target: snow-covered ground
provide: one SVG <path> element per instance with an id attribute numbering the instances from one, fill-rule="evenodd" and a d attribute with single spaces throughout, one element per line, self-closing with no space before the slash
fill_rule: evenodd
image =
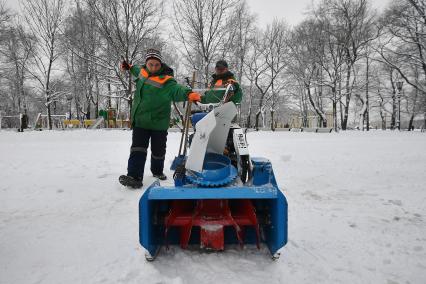
<path id="1" fill-rule="evenodd" d="M 79 130 L 71 131 L 17 132 L 0 131 L 0 283 L 389 283 L 426 283 L 426 133 L 370 132 L 353 132 L 325 134 L 306 133 L 268 132 L 248 133 L 252 156 L 264 156 L 271 159 L 278 182 L 287 197 L 289 205 L 289 241 L 278 261 L 271 261 L 265 248 L 260 250 L 250 247 L 243 250 L 232 249 L 222 253 L 201 253 L 197 251 L 182 251 L 178 246 L 162 252 L 154 263 L 146 262 L 138 240 L 138 201 L 144 190 L 130 191 L 118 185 L 117 177 L 125 172 L 131 137 L 131 131 Z M 169 133 L 167 165 L 178 151 L 179 133 Z M 147 175 L 144 188 L 154 179 Z"/>

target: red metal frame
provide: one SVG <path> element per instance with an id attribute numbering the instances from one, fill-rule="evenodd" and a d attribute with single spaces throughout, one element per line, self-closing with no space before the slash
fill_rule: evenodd
<path id="1" fill-rule="evenodd" d="M 200 244 L 201 248 L 216 250 L 224 250 L 224 230 L 225 226 L 230 226 L 234 228 L 239 245 L 243 248 L 244 234 L 244 226 L 254 226 L 256 233 L 256 242 L 258 249 L 260 236 L 259 227 L 254 207 L 250 200 L 236 200 L 232 210 L 229 205 L 229 200 L 220 199 L 214 200 L 197 200 L 195 206 L 193 200 L 176 200 L 172 201 L 169 214 L 165 219 L 165 235 L 166 245 L 168 248 L 168 234 L 170 227 L 180 227 L 180 244 L 182 248 L 187 248 L 191 235 L 192 228 L 196 226 L 200 227 Z"/>

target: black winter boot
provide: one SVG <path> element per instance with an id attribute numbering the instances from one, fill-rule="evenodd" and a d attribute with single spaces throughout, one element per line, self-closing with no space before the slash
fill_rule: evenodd
<path id="1" fill-rule="evenodd" d="M 136 189 L 143 187 L 142 178 L 135 178 L 131 176 L 126 175 L 122 175 L 119 177 L 119 181 L 122 185 Z"/>
<path id="2" fill-rule="evenodd" d="M 159 179 L 160 180 L 166 180 L 167 178 L 167 176 L 162 173 L 160 174 L 155 174 L 153 175 L 154 177 Z"/>

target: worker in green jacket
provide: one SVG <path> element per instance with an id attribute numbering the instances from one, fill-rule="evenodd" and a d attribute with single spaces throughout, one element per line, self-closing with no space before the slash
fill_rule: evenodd
<path id="1" fill-rule="evenodd" d="M 225 92 L 224 88 L 226 88 L 229 84 L 233 84 L 233 89 L 232 93 L 227 95 L 227 99 L 224 101 L 231 101 L 238 105 L 242 99 L 242 91 L 240 85 L 236 82 L 235 77 L 233 73 L 229 71 L 227 62 L 224 60 L 220 60 L 216 62 L 215 70 L 215 74 L 212 75 L 212 80 L 210 86 L 210 90 L 205 93 L 201 100 L 202 103 L 219 103 L 223 99 Z"/>
<path id="2" fill-rule="evenodd" d="M 123 175 L 119 177 L 119 182 L 127 187 L 138 188 L 142 187 L 143 176 L 149 142 L 151 141 L 151 171 L 154 176 L 162 181 L 168 178 L 163 174 L 167 137 L 170 119 L 172 101 L 200 101 L 200 95 L 191 91 L 191 89 L 177 83 L 173 77 L 173 70 L 164 63 L 160 51 L 153 49 L 149 49 L 145 57 L 146 63 L 142 66 L 132 65 L 125 61 L 121 63 L 121 70 L 129 70 L 132 75 L 136 78 L 136 89 L 134 96 L 131 112 L 131 121 L 133 129 L 132 136 L 132 143 L 128 162 L 127 175 Z"/>

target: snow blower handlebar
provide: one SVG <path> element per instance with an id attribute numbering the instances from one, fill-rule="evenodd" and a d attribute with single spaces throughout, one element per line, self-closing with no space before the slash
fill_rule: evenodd
<path id="1" fill-rule="evenodd" d="M 232 96 L 234 95 L 234 91 L 233 84 L 231 83 L 229 83 L 226 88 L 224 95 L 221 101 L 221 104 L 223 104 L 229 101 Z"/>
<path id="2" fill-rule="evenodd" d="M 181 156 L 181 155 L 185 156 L 187 151 L 187 143 L 189 132 L 189 124 L 191 113 L 191 111 L 192 101 L 189 100 L 188 102 L 183 123 L 183 130 L 180 143 L 179 151 L 178 155 Z M 191 85 L 190 83 L 191 88 L 193 88 L 195 83 L 195 70 L 193 73 L 192 80 Z M 186 78 L 188 82 L 189 84 L 189 78 Z M 195 92 L 194 89 L 193 92 Z M 183 150 L 182 148 L 183 145 Z"/>
<path id="3" fill-rule="evenodd" d="M 225 92 L 220 102 L 216 103 L 207 103 L 205 104 L 198 102 L 196 104 L 201 110 L 201 111 L 208 112 L 213 110 L 213 109 L 222 105 L 225 103 L 229 102 L 230 98 L 234 95 L 234 89 L 232 83 L 228 84 L 226 88 L 216 88 L 213 90 L 218 91 L 225 91 Z M 194 92 L 203 92 L 211 90 L 212 89 L 193 89 Z M 195 111 L 198 112 L 200 112 L 199 111 Z"/>

